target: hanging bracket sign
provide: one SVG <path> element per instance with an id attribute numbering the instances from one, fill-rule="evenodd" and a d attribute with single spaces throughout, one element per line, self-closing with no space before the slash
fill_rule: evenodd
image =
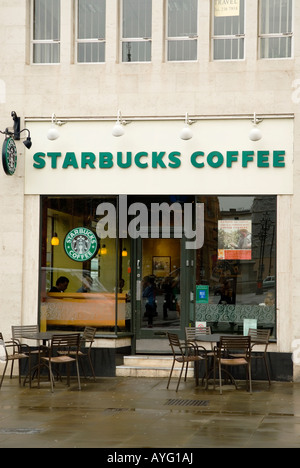
<path id="1" fill-rule="evenodd" d="M 15 142 L 13 138 L 9 137 L 10 138 L 6 138 L 3 144 L 2 149 L 2 162 L 5 173 L 10 176 L 14 174 L 16 169 L 17 163 L 17 150 Z"/>

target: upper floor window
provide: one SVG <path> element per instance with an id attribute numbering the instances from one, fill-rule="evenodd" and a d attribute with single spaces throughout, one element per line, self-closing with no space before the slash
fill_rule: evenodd
<path id="1" fill-rule="evenodd" d="M 167 55 L 168 61 L 190 61 L 197 60 L 198 27 L 198 0 L 168 0 L 168 7 L 167 18 L 168 22 L 167 27 Z"/>
<path id="2" fill-rule="evenodd" d="M 32 58 L 33 63 L 46 64 L 60 63 L 60 0 L 33 0 L 33 19 L 32 42 L 33 43 Z"/>
<path id="3" fill-rule="evenodd" d="M 233 0 L 229 2 L 226 2 L 218 0 L 212 0 L 212 40 L 213 60 L 240 60 L 244 59 L 245 27 L 245 0 Z"/>
<path id="4" fill-rule="evenodd" d="M 289 58 L 292 54 L 292 12 L 293 4 L 292 0 L 260 0 L 260 29 L 259 33 L 260 41 L 260 58 Z"/>
<path id="5" fill-rule="evenodd" d="M 106 0 L 78 0 L 77 15 L 77 62 L 82 63 L 92 63 L 105 62 L 105 40 L 106 18 Z"/>
<path id="6" fill-rule="evenodd" d="M 151 62 L 152 19 L 152 0 L 122 0 L 122 62 Z"/>

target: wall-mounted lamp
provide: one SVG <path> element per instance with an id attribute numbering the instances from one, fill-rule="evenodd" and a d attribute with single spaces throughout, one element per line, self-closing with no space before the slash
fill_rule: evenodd
<path id="1" fill-rule="evenodd" d="M 127 257 L 128 255 L 127 249 L 125 248 L 123 248 L 122 253 L 122 257 Z"/>
<path id="2" fill-rule="evenodd" d="M 193 137 L 193 133 L 190 127 L 190 125 L 191 125 L 196 122 L 189 119 L 189 116 L 187 112 L 186 114 L 185 121 L 185 125 L 180 134 L 180 138 L 183 140 L 189 140 Z"/>
<path id="3" fill-rule="evenodd" d="M 20 134 L 25 131 L 27 131 L 28 135 L 26 139 L 23 143 L 27 149 L 31 149 L 32 143 L 30 135 L 30 131 L 26 128 L 20 130 L 20 123 L 21 119 L 17 115 L 15 111 L 11 111 L 11 116 L 14 122 L 13 127 L 13 131 L 10 131 L 7 127 L 4 132 L 0 130 L 0 133 L 6 135 L 7 138 L 11 137 L 16 141 L 20 140 Z"/>
<path id="4" fill-rule="evenodd" d="M 252 129 L 249 134 L 249 139 L 253 141 L 258 141 L 262 139 L 262 132 L 257 128 L 257 124 L 261 123 L 262 121 L 262 119 L 257 119 L 256 114 L 257 113 L 254 113 L 254 117 L 253 121 L 252 121 L 254 125 Z"/>
<path id="5" fill-rule="evenodd" d="M 52 141 L 53 141 L 59 138 L 60 135 L 56 127 L 57 126 L 61 126 L 65 124 L 67 122 L 65 122 L 58 120 L 55 114 L 52 114 L 52 124 L 50 128 L 47 133 L 47 138 Z"/>
<path id="6" fill-rule="evenodd" d="M 114 126 L 112 131 L 112 135 L 116 137 L 120 137 L 124 135 L 125 132 L 124 127 L 126 125 L 130 122 L 123 120 L 120 109 L 119 111 L 118 109 L 117 120 L 115 126 Z"/>

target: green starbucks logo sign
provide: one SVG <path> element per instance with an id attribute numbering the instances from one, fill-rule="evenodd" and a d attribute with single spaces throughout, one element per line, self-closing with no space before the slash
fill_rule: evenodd
<path id="1" fill-rule="evenodd" d="M 82 227 L 78 227 L 70 231 L 67 235 L 64 242 L 64 248 L 67 255 L 73 260 L 79 262 L 87 261 L 94 257 L 98 250 L 98 242 L 97 238 L 93 232 L 87 228 Z"/>
<path id="2" fill-rule="evenodd" d="M 13 175 L 15 172 L 17 164 L 17 150 L 15 142 L 13 138 L 9 137 L 10 138 L 6 138 L 3 144 L 2 151 L 2 161 L 4 170 L 7 175 Z"/>

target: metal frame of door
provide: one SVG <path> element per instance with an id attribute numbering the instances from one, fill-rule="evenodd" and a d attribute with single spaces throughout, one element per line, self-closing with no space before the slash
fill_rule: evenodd
<path id="1" fill-rule="evenodd" d="M 195 250 L 185 250 L 185 238 L 179 239 L 180 243 L 180 256 L 181 260 L 180 267 L 180 288 L 181 302 L 180 327 L 176 328 L 156 327 L 149 329 L 143 327 L 141 318 L 143 313 L 142 308 L 142 301 L 141 299 L 143 274 L 142 269 L 142 245 L 143 239 L 139 238 L 132 241 L 132 292 L 132 305 L 133 327 L 134 337 L 133 350 L 135 350 L 136 339 L 152 339 L 166 336 L 167 331 L 178 333 L 180 338 L 184 340 L 185 332 L 185 327 L 189 325 L 190 320 L 194 315 L 195 263 Z"/>

